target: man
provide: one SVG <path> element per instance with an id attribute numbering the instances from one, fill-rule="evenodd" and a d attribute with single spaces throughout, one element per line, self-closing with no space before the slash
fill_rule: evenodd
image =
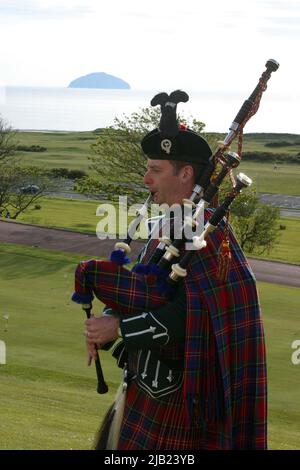
<path id="1" fill-rule="evenodd" d="M 170 300 L 163 305 L 155 304 L 155 297 L 143 304 L 140 299 L 151 295 L 141 281 L 147 282 L 148 278 L 129 277 L 124 269 L 101 265 L 101 275 L 100 298 L 108 303 L 119 314 L 86 320 L 87 343 L 90 356 L 95 358 L 94 344 L 102 345 L 117 338 L 120 330 L 128 356 L 128 371 L 131 375 L 117 448 L 121 450 L 137 450 L 266 449 L 266 387 L 264 335 L 254 277 L 242 252 L 230 228 L 229 237 L 232 256 L 228 280 L 221 279 L 218 274 L 218 253 L 223 240 L 225 223 L 209 236 L 206 247 L 195 253 L 186 277 Z M 147 170 L 144 180 L 156 204 L 181 204 L 183 198 L 189 198 L 195 184 L 204 173 L 210 161 L 211 151 L 205 140 L 188 129 L 179 128 L 176 118 L 176 103 L 185 100 L 174 91 L 169 97 L 162 93 L 156 101 L 161 105 L 162 116 L 159 128 L 149 133 L 142 141 L 143 152 L 148 156 Z M 151 240 L 140 262 L 146 265 L 158 242 Z M 118 281 L 114 290 L 109 286 L 109 296 L 105 296 L 105 280 L 115 275 Z M 122 280 L 123 274 L 130 283 L 128 290 Z M 124 313 L 124 304 L 131 306 L 130 312 Z M 207 211 L 204 217 L 209 218 L 211 212 Z M 208 182 L 200 181 L 203 186 Z"/>

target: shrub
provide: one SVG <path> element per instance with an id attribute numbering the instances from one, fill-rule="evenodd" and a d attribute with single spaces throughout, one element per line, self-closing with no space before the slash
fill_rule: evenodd
<path id="1" fill-rule="evenodd" d="M 39 145 L 33 145 L 29 146 L 23 145 L 17 145 L 16 150 L 28 152 L 43 152 L 47 150 L 47 148 Z"/>
<path id="2" fill-rule="evenodd" d="M 296 145 L 298 144 L 286 141 L 278 141 L 276 142 L 270 142 L 265 144 L 265 147 L 275 148 L 277 147 L 281 147 L 292 146 L 296 144 Z"/>
<path id="3" fill-rule="evenodd" d="M 85 176 L 87 176 L 86 172 L 81 170 L 76 170 L 77 169 L 73 170 L 69 170 L 69 174 L 68 178 L 71 179 L 76 179 L 81 178 Z"/>
<path id="4" fill-rule="evenodd" d="M 50 177 L 58 178 L 61 177 L 73 180 L 74 179 L 82 178 L 83 177 L 88 175 L 84 172 L 85 171 L 74 169 L 75 170 L 70 170 L 66 168 L 54 168 L 50 170 L 49 169 L 48 173 Z"/>
<path id="5" fill-rule="evenodd" d="M 243 152 L 243 159 L 246 160 L 251 160 L 261 162 L 267 162 L 274 163 L 272 162 L 281 163 L 294 163 L 299 164 L 300 162 L 300 153 L 295 155 L 289 154 L 283 154 L 268 152 L 264 152 L 254 151 L 252 152 Z"/>

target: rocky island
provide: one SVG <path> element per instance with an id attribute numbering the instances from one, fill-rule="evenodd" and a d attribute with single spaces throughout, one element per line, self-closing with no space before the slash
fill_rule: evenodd
<path id="1" fill-rule="evenodd" d="M 103 72 L 95 72 L 97 73 L 92 73 L 79 77 L 69 83 L 68 88 L 86 88 L 107 89 L 129 89 L 131 88 L 129 84 L 123 80 L 117 77 L 107 74 Z"/>

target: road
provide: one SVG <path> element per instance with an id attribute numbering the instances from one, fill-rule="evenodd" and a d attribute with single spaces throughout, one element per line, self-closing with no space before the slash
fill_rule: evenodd
<path id="1" fill-rule="evenodd" d="M 99 240 L 95 235 L 91 235 L 62 230 L 45 228 L 7 221 L 0 221 L 0 242 L 7 243 L 7 242 L 21 244 L 54 250 L 76 253 L 86 256 L 108 257 L 114 246 L 116 240 Z M 292 286 L 296 287 L 300 287 L 300 266 L 296 265 L 254 259 L 250 258 L 249 261 L 257 280 L 267 282 Z M 144 243 L 136 240 L 131 246 L 132 250 L 132 260 L 136 257 Z"/>
<path id="2" fill-rule="evenodd" d="M 300 210 L 300 196 L 292 196 L 280 194 L 259 193 L 259 200 L 265 204 L 272 205 L 285 209 Z"/>
<path id="3" fill-rule="evenodd" d="M 282 216 L 300 218 L 300 196 L 291 196 L 279 194 L 259 193 L 259 198 L 261 202 L 268 205 L 275 206 L 280 208 L 280 212 Z M 72 189 L 74 183 L 72 181 L 67 183 L 68 185 L 66 191 L 48 195 L 55 197 L 76 199 L 87 200 L 99 199 L 102 200 L 105 198 L 105 195 L 99 195 L 98 199 L 93 196 L 89 197 L 75 192 Z"/>

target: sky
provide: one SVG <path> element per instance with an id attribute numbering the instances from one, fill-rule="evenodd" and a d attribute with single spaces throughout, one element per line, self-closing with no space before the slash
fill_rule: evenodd
<path id="1" fill-rule="evenodd" d="M 272 94 L 278 100 L 290 100 L 293 104 L 300 99 L 299 83 L 300 17 L 300 0 L 185 0 L 111 0 L 107 1 L 95 0 L 0 0 L 0 86 L 67 86 L 72 79 L 94 72 L 105 72 L 119 77 L 128 82 L 133 89 L 171 90 L 181 88 L 188 91 L 211 92 L 233 94 L 251 92 L 264 68 L 267 59 L 272 58 L 280 62 L 280 69 L 272 78 Z"/>

